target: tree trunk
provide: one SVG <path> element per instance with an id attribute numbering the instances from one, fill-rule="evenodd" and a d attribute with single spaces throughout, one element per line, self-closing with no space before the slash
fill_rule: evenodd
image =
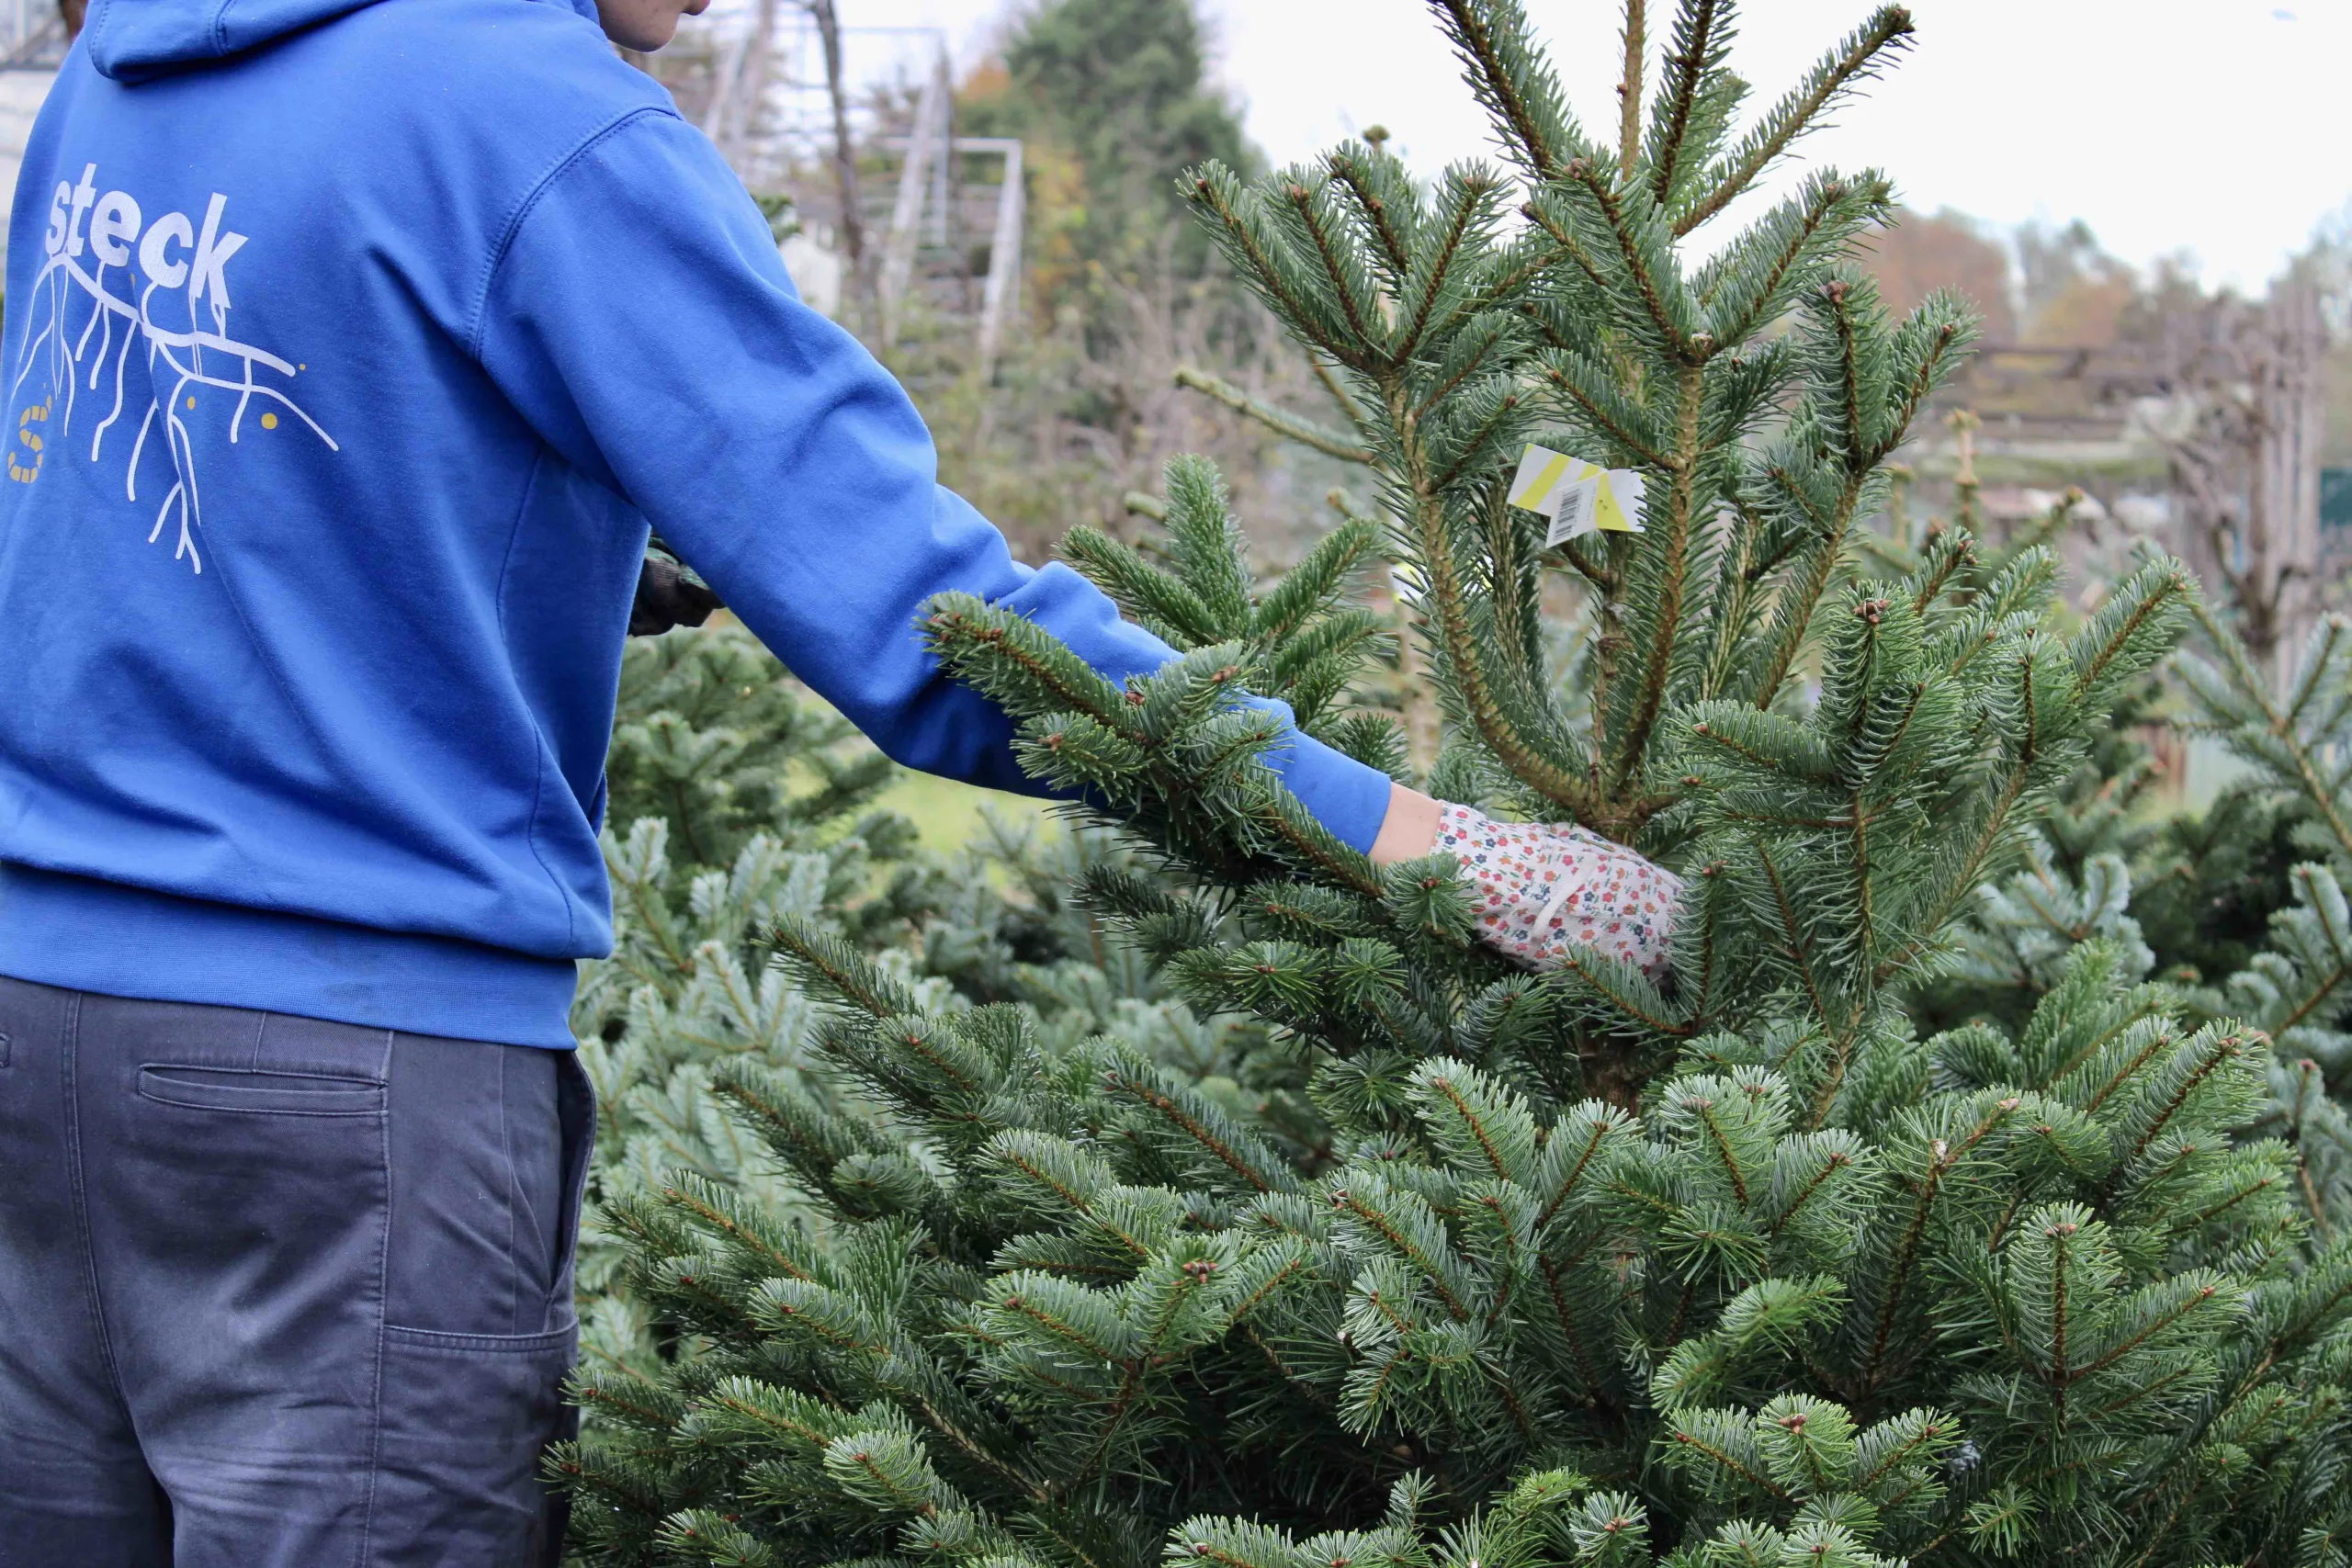
<path id="1" fill-rule="evenodd" d="M 826 80 L 833 127 L 833 163 L 840 210 L 838 235 L 855 311 L 869 326 L 875 320 L 874 281 L 866 254 L 857 167 L 850 127 L 842 63 L 842 33 L 834 0 L 802 0 L 819 29 L 824 58 Z"/>

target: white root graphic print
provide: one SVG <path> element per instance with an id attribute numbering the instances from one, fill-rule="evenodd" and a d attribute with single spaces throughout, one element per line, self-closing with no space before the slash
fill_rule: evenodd
<path id="1" fill-rule="evenodd" d="M 176 525 L 175 558 L 201 574 L 202 498 L 189 420 L 205 388 L 235 394 L 226 440 L 238 446 L 251 411 L 264 432 L 278 428 L 281 410 L 332 451 L 340 448 L 288 390 L 301 367 L 231 334 L 226 264 L 247 242 L 222 225 L 227 197 L 212 193 L 199 230 L 184 213 L 168 212 L 144 223 L 137 201 L 123 191 L 96 191 L 92 164 L 76 185 L 58 184 L 51 205 L 44 261 L 30 290 L 28 334 L 8 403 L 17 409 L 39 371 L 40 401 L 20 406 L 8 462 L 9 478 L 28 484 L 37 479 L 45 462 L 74 443 L 76 408 L 84 399 L 106 411 L 84 410 L 90 462 L 100 462 L 109 443 L 129 446 L 123 486 L 127 500 L 139 503 L 141 462 L 150 442 L 161 443 L 172 481 L 157 502 L 148 541 L 159 541 L 167 524 Z M 129 357 L 137 347 L 146 374 L 146 405 L 134 430 L 123 429 Z M 184 300 L 187 326 L 174 324 Z"/>

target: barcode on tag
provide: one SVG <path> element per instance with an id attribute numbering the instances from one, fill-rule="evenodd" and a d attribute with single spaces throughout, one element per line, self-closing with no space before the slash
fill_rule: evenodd
<path id="1" fill-rule="evenodd" d="M 1552 547 L 1594 529 L 1597 504 L 1603 474 L 1597 473 L 1577 483 L 1562 486 L 1558 491 L 1545 540 L 1545 547 Z"/>

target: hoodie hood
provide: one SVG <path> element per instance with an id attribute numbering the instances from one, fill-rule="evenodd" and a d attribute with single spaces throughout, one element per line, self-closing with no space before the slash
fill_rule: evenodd
<path id="1" fill-rule="evenodd" d="M 89 6 L 82 40 L 96 71 L 110 79 L 131 84 L 225 58 L 271 42 L 286 35 L 383 2 L 379 0 L 95 0 Z M 544 0 L 595 19 L 594 0 Z"/>

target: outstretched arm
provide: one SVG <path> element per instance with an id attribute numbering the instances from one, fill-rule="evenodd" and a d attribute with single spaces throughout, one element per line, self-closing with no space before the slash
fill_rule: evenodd
<path id="1" fill-rule="evenodd" d="M 1393 784 L 1378 833 L 1367 853 L 1375 864 L 1387 864 L 1428 854 L 1435 848 L 1443 804 L 1428 795 L 1400 784 Z"/>
<path id="2" fill-rule="evenodd" d="M 1160 668 L 1175 650 L 1129 622 L 1094 585 L 1063 565 L 1034 570 L 1013 560 L 999 530 L 935 480 L 936 454 L 923 423 L 899 385 L 852 336 L 797 299 L 763 218 L 705 137 L 673 116 L 648 110 L 616 124 L 549 175 L 523 209 L 491 274 L 475 337 L 480 361 L 536 431 L 574 468 L 627 496 L 785 664 L 905 765 L 1012 792 L 1040 793 L 1013 760 L 1011 721 L 986 697 L 948 679 L 920 640 L 915 622 L 935 594 L 958 590 L 1032 618 L 1114 682 Z M 1375 842 L 1390 802 L 1388 777 L 1291 728 L 1267 754 L 1289 788 L 1333 835 L 1363 851 Z"/>

